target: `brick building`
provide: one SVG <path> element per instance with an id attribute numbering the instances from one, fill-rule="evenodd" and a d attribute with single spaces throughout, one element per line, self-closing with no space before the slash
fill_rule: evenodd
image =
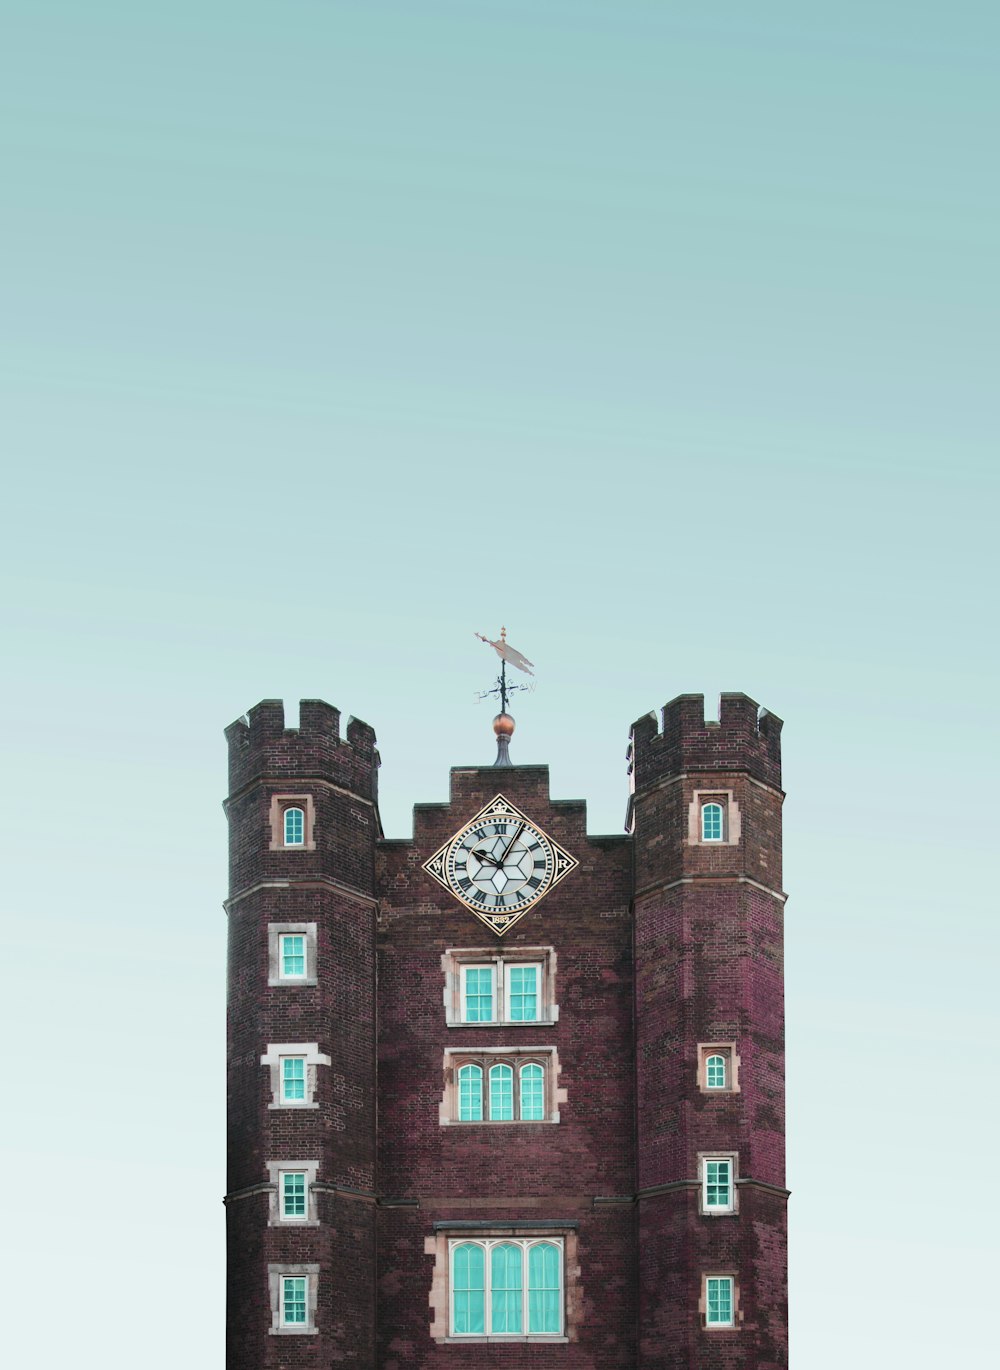
<path id="1" fill-rule="evenodd" d="M 685 695 L 633 725 L 626 835 L 588 836 L 584 802 L 551 799 L 546 766 L 455 767 L 449 804 L 416 805 L 412 840 L 384 840 L 377 805 L 374 731 L 321 701 L 302 701 L 299 729 L 285 729 L 282 703 L 266 700 L 228 728 L 230 850 L 228 1005 L 227 1370 L 315 1370 L 319 1367 L 545 1370 L 769 1370 L 787 1365 L 786 1214 L 784 1147 L 780 721 L 742 694 L 722 695 L 719 723 L 705 722 L 702 696 Z"/>

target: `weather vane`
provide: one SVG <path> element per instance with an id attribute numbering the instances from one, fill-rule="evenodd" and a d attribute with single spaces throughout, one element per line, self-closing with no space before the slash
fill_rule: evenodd
<path id="1" fill-rule="evenodd" d="M 522 684 L 507 684 L 506 665 L 510 664 L 528 675 L 533 675 L 533 663 L 506 641 L 506 628 L 502 626 L 499 640 L 492 640 L 477 632 L 475 636 L 492 647 L 501 659 L 501 672 L 494 687 L 478 694 L 480 700 L 493 696 L 499 696 L 502 711 L 494 718 L 494 730 L 497 738 L 498 750 L 495 766 L 510 766 L 509 751 L 509 740 L 514 731 L 515 721 L 507 711 L 508 694 L 517 691 L 534 689 L 534 685 Z"/>

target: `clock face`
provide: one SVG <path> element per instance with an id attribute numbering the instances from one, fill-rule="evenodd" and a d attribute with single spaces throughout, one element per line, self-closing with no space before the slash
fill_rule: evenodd
<path id="1" fill-rule="evenodd" d="M 435 879 L 499 935 L 503 934 L 539 899 L 579 863 L 502 795 L 498 795 L 434 854 L 424 867 Z"/>

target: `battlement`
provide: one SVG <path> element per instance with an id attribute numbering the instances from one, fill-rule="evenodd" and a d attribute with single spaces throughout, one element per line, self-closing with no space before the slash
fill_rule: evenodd
<path id="1" fill-rule="evenodd" d="M 762 782 L 781 787 L 780 737 L 783 720 L 765 710 L 744 693 L 722 693 L 718 722 L 705 719 L 703 694 L 680 695 L 664 706 L 659 722 L 655 714 L 647 714 L 632 724 L 630 756 L 636 792 L 676 775 L 694 771 L 745 771 Z"/>
<path id="2" fill-rule="evenodd" d="M 229 752 L 229 778 L 231 795 L 252 781 L 266 777 L 291 781 L 298 777 L 315 777 L 329 780 L 369 799 L 376 800 L 379 759 L 374 731 L 368 724 L 352 717 L 348 719 L 345 740 L 340 735 L 340 710 L 320 699 L 300 700 L 299 728 L 286 728 L 283 700 L 263 700 L 225 729 Z"/>

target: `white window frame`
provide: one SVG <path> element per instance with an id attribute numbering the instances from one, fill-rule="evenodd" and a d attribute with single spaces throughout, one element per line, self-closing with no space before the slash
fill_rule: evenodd
<path id="1" fill-rule="evenodd" d="M 306 846 L 306 810 L 298 804 L 288 804 L 282 810 L 281 818 L 282 824 L 282 846 L 286 848 L 300 848 Z M 297 814 L 299 819 L 300 838 L 289 839 L 289 819 L 292 814 Z"/>
<path id="2" fill-rule="evenodd" d="M 738 1325 L 738 1317 L 737 1300 L 738 1292 L 736 1278 L 733 1274 L 721 1274 L 711 1273 L 703 1276 L 703 1309 L 704 1325 L 706 1330 L 733 1331 Z M 710 1291 L 709 1286 L 712 1281 L 728 1282 L 729 1288 L 729 1297 L 730 1319 L 725 1322 L 710 1320 Z"/>
<path id="3" fill-rule="evenodd" d="M 702 1093 L 718 1098 L 740 1093 L 739 1077 L 740 1059 L 737 1049 L 737 1042 L 711 1042 L 698 1044 L 697 1070 L 698 1074 L 698 1088 Z M 724 1087 L 709 1087 L 708 1082 L 708 1059 L 714 1055 L 721 1056 L 725 1062 L 726 1076 L 726 1083 Z"/>
<path id="4" fill-rule="evenodd" d="M 723 844 L 726 840 L 726 806 L 720 799 L 709 799 L 702 802 L 700 809 L 700 817 L 701 839 L 702 843 Z M 707 836 L 706 831 L 706 816 L 709 810 L 718 810 L 719 818 L 719 836 Z"/>
<path id="5" fill-rule="evenodd" d="M 318 1067 L 332 1065 L 331 1057 L 320 1052 L 317 1043 L 270 1043 L 260 1059 L 260 1065 L 269 1067 L 272 1098 L 268 1109 L 286 1109 L 319 1108 L 316 1096 L 318 1080 Z M 301 1100 L 284 1098 L 284 1078 L 283 1061 L 289 1058 L 303 1059 L 305 1063 L 305 1098 Z"/>
<path id="6" fill-rule="evenodd" d="M 565 1340 L 566 1314 L 565 1239 L 560 1235 L 537 1235 L 521 1237 L 514 1234 L 490 1236 L 467 1233 L 450 1236 L 448 1240 L 448 1338 L 463 1342 L 504 1341 L 548 1341 Z M 531 1247 L 547 1243 L 559 1252 L 559 1331 L 535 1332 L 528 1330 L 529 1315 L 528 1252 Z M 522 1305 L 521 1332 L 492 1332 L 492 1324 L 491 1249 L 504 1245 L 519 1247 L 522 1253 L 521 1280 Z M 478 1246 L 484 1250 L 484 1332 L 460 1332 L 455 1329 L 454 1268 L 454 1254 L 457 1248 L 466 1245 Z"/>
<path id="7" fill-rule="evenodd" d="M 552 1025 L 558 1020 L 559 1012 L 555 999 L 556 954 L 552 947 L 520 948 L 516 954 L 500 955 L 491 949 L 449 949 L 442 957 L 445 980 L 444 1000 L 447 1026 L 471 1028 L 529 1024 Z M 492 1019 L 470 1022 L 468 1018 L 467 970 L 492 968 L 494 1015 Z M 531 967 L 536 971 L 536 1018 L 512 1019 L 511 1014 L 511 969 Z"/>
<path id="8" fill-rule="evenodd" d="M 315 1184 L 320 1162 L 314 1160 L 284 1159 L 267 1163 L 270 1188 L 270 1197 L 268 1226 L 283 1226 L 308 1227 L 319 1225 Z M 283 1211 L 283 1177 L 284 1173 L 300 1173 L 305 1175 L 306 1193 L 306 1212 L 304 1216 L 288 1216 Z"/>
<path id="9" fill-rule="evenodd" d="M 304 1170 L 287 1168 L 279 1171 L 279 1185 L 278 1200 L 281 1220 L 285 1222 L 298 1223 L 306 1220 L 308 1216 L 308 1176 Z M 293 1177 L 301 1178 L 301 1191 L 302 1209 L 301 1213 L 290 1213 L 286 1205 L 289 1197 L 288 1188 L 288 1180 Z"/>
<path id="10" fill-rule="evenodd" d="M 461 1021 L 474 1027 L 486 1022 L 493 1025 L 502 1020 L 498 1015 L 498 1009 L 502 1007 L 498 991 L 497 962 L 471 962 L 461 964 L 459 972 L 461 983 Z M 490 1019 L 469 1020 L 468 1015 L 468 1000 L 467 977 L 470 970 L 481 971 L 487 969 L 490 973 L 490 980 L 493 1015 Z"/>
<path id="11" fill-rule="evenodd" d="M 319 1272 L 319 1263 L 268 1264 L 268 1274 L 271 1308 L 272 1324 L 269 1330 L 271 1335 L 293 1336 L 300 1335 L 317 1335 L 316 1314 Z M 285 1291 L 284 1280 L 293 1278 L 306 1279 L 306 1323 L 286 1323 L 284 1318 L 285 1312 Z"/>
<path id="12" fill-rule="evenodd" d="M 317 924 L 313 922 L 277 922 L 268 924 L 268 987 L 294 987 L 315 985 L 318 981 L 317 970 Z M 305 937 L 305 974 L 301 976 L 285 976 L 282 949 L 282 938 L 287 935 L 301 935 Z"/>
<path id="13" fill-rule="evenodd" d="M 280 975 L 281 979 L 299 981 L 306 979 L 308 972 L 308 944 L 306 934 L 302 932 L 284 932 L 279 935 L 279 947 Z M 301 943 L 301 956 L 302 968 L 301 972 L 291 971 L 286 967 L 286 942 L 294 937 Z"/>
<path id="14" fill-rule="evenodd" d="M 700 1190 L 700 1212 L 707 1216 L 733 1215 L 738 1211 L 737 1186 L 738 1162 L 738 1152 L 712 1152 L 698 1154 Z M 729 1166 L 728 1202 L 724 1204 L 709 1204 L 709 1163 L 721 1163 Z"/>

